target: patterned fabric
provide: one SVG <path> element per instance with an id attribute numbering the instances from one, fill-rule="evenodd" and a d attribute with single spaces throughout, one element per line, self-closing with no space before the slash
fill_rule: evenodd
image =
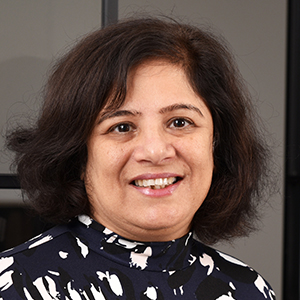
<path id="1" fill-rule="evenodd" d="M 137 242 L 124 239 L 86 216 L 81 216 L 65 226 L 57 226 L 37 237 L 13 249 L 1 254 L 0 263 L 0 299 L 6 300 L 31 299 L 35 300 L 44 299 L 48 300 L 59 299 L 73 300 L 144 299 L 158 300 L 165 299 L 180 299 L 223 300 L 227 299 L 258 300 L 275 299 L 274 293 L 268 284 L 255 271 L 239 261 L 202 244 L 194 239 L 190 233 L 179 239 L 168 242 Z"/>

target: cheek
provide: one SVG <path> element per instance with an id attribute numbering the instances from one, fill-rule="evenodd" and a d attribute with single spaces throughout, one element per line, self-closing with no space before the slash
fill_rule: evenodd
<path id="1" fill-rule="evenodd" d="M 105 149 L 105 154 L 106 155 L 101 158 L 103 164 L 109 172 L 117 171 L 118 173 L 126 164 L 130 156 L 129 152 L 125 147 L 118 145 L 113 146 L 115 147 L 110 147 L 109 150 Z"/>
<path id="2" fill-rule="evenodd" d="M 116 173 L 120 172 L 123 167 L 127 162 L 130 155 L 128 149 L 120 145 L 109 145 L 106 143 L 101 143 L 101 147 L 96 145 L 92 148 L 90 150 L 88 154 L 88 165 L 93 171 L 93 172 L 98 174 L 98 176 L 110 176 Z"/>
<path id="3" fill-rule="evenodd" d="M 196 164 L 201 164 L 205 163 L 210 164 L 213 159 L 213 145 L 212 138 L 208 137 L 206 138 L 200 139 L 196 137 L 192 137 L 188 140 L 178 142 L 176 147 L 178 151 L 192 162 Z"/>
<path id="4" fill-rule="evenodd" d="M 210 143 L 201 142 L 197 141 L 196 143 L 190 145 L 186 151 L 185 157 L 188 159 L 188 163 L 191 169 L 192 174 L 195 176 L 194 179 L 200 181 L 205 185 L 201 187 L 206 187 L 210 186 L 214 169 L 214 164 L 213 151 L 212 144 Z"/>

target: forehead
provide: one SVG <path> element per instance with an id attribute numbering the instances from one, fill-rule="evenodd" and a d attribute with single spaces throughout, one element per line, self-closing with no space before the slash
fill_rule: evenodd
<path id="1" fill-rule="evenodd" d="M 160 107 L 172 105 L 176 102 L 182 104 L 182 101 L 189 105 L 189 100 L 193 99 L 193 105 L 200 105 L 200 107 L 206 106 L 201 96 L 197 95 L 190 84 L 184 68 L 179 64 L 172 63 L 166 60 L 147 60 L 131 68 L 126 79 L 126 88 L 119 93 L 115 90 L 117 97 L 110 97 L 107 102 L 104 108 L 99 114 L 99 118 L 101 118 L 105 115 L 109 115 L 121 109 L 137 109 L 146 99 L 146 104 L 152 107 L 155 106 Z"/>
<path id="2" fill-rule="evenodd" d="M 144 91 L 145 97 L 150 95 L 153 97 L 157 96 L 159 98 L 160 94 L 156 95 L 155 92 L 163 93 L 167 93 L 176 95 L 176 92 L 183 89 L 192 93 L 192 89 L 188 81 L 187 77 L 183 68 L 177 65 L 164 61 L 150 61 L 139 65 L 132 69 L 129 73 L 127 79 L 127 89 L 126 100 L 130 99 L 133 93 L 139 93 L 143 94 Z"/>
<path id="3" fill-rule="evenodd" d="M 164 61 L 149 61 L 151 62 L 144 63 L 131 70 L 128 76 L 126 98 L 122 106 L 129 107 L 134 101 L 134 105 L 143 104 L 147 106 L 157 106 L 157 108 L 174 104 L 175 103 L 184 103 L 202 106 L 204 103 L 202 97 L 197 94 L 192 87 L 189 81 L 185 71 L 180 65 L 174 64 Z"/>
<path id="4" fill-rule="evenodd" d="M 146 77 L 148 81 L 150 77 L 155 78 L 166 76 L 171 77 L 180 75 L 184 81 L 187 81 L 187 76 L 186 76 L 184 68 L 179 64 L 172 63 L 166 60 L 147 60 L 135 66 L 129 70 L 127 80 L 127 88 L 129 89 L 131 84 L 138 79 Z"/>
<path id="5" fill-rule="evenodd" d="M 196 94 L 190 85 L 183 69 L 177 65 L 171 64 L 164 61 L 154 61 L 140 65 L 132 70 L 129 74 L 127 84 L 127 90 L 125 100 L 121 105 L 114 109 L 107 109 L 100 113 L 98 120 L 102 121 L 109 118 L 128 115 L 136 116 L 145 114 L 149 112 L 163 114 L 174 111 L 183 110 L 196 112 L 201 116 L 210 114 L 202 98 Z"/>

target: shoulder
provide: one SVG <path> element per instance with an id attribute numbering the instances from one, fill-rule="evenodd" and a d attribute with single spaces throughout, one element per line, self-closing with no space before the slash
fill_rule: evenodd
<path id="1" fill-rule="evenodd" d="M 22 270 L 33 274 L 38 270 L 42 270 L 50 267 L 52 263 L 66 255 L 70 252 L 80 252 L 80 247 L 75 245 L 77 244 L 76 237 L 68 225 L 60 225 L 54 227 L 47 231 L 31 239 L 26 242 L 6 251 L 0 253 L 0 276 L 6 273 L 7 277 L 9 272 L 14 273 L 17 271 L 22 273 Z"/>
<path id="2" fill-rule="evenodd" d="M 46 231 L 15 247 L 7 250 L 0 253 L 0 263 L 2 258 L 13 256 L 23 252 L 31 249 L 35 249 L 40 246 L 47 243 L 47 245 L 49 245 L 48 243 L 58 237 L 67 233 L 68 231 L 67 226 L 56 226 Z"/>
<path id="3" fill-rule="evenodd" d="M 229 293 L 236 296 L 228 299 L 262 299 L 275 300 L 275 294 L 268 282 L 257 272 L 252 268 L 240 260 L 234 257 L 219 251 L 215 249 L 204 245 L 197 241 L 194 242 L 198 245 L 200 250 L 199 255 L 199 261 L 201 265 L 206 268 L 206 284 L 220 286 L 220 283 L 227 285 L 226 291 L 227 297 Z"/>
<path id="4" fill-rule="evenodd" d="M 68 258 L 73 262 L 77 262 L 86 257 L 88 250 L 85 240 L 77 234 L 76 228 L 78 227 L 78 223 L 74 222 L 70 222 L 69 224 L 56 226 L 36 237 L 10 250 L 0 253 L 0 299 L 21 299 L 20 296 L 30 292 L 33 296 L 38 288 L 43 288 L 42 280 L 46 280 L 48 285 L 53 285 L 54 281 L 49 276 L 56 278 L 59 270 L 67 277 L 65 270 L 68 268 L 75 268 L 70 263 Z M 41 299 L 38 296 L 29 299 Z"/>
<path id="5" fill-rule="evenodd" d="M 0 299 L 2 299 L 2 293 L 17 293 L 18 288 L 21 289 L 24 287 L 16 287 L 16 289 L 8 289 L 17 282 L 21 282 L 21 277 L 25 274 L 31 274 L 35 272 L 38 267 L 42 268 L 45 262 L 45 256 L 50 255 L 53 242 L 55 242 L 57 238 L 64 235 L 67 231 L 65 226 L 57 226 L 33 238 L 22 244 L 4 252 L 0 253 Z M 9 299 L 20 299 L 16 294 L 9 294 Z"/>

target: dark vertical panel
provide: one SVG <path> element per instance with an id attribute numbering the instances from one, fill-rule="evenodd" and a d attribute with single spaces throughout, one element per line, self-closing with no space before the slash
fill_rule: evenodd
<path id="1" fill-rule="evenodd" d="M 39 217 L 35 215 L 23 205 L 20 204 L 18 205 L 1 206 L 0 213 L 0 252 L 9 249 L 18 245 L 39 234 L 53 227 L 53 224 L 46 223 L 42 221 Z"/>
<path id="2" fill-rule="evenodd" d="M 19 189 L 20 187 L 20 185 L 17 176 L 10 174 L 0 174 L 0 189 Z"/>
<path id="3" fill-rule="evenodd" d="M 106 27 L 106 26 L 117 22 L 118 20 L 118 0 L 102 0 L 102 28 Z"/>
<path id="4" fill-rule="evenodd" d="M 288 37 L 287 60 L 287 88 L 286 111 L 286 163 L 285 186 L 285 218 L 284 259 L 283 290 L 283 300 L 300 300 L 299 288 L 300 284 L 300 233 L 300 0 L 288 0 Z"/>

